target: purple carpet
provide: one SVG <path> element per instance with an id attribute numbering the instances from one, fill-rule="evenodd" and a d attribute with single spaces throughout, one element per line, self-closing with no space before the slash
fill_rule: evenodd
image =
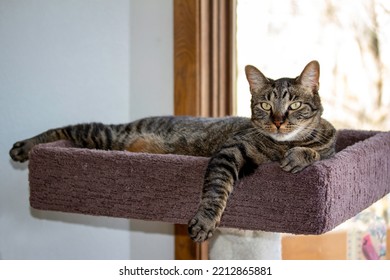
<path id="1" fill-rule="evenodd" d="M 39 145 L 31 151 L 29 164 L 30 198 L 31 207 L 38 209 L 147 220 L 181 224 L 186 224 L 195 212 L 200 199 L 203 178 L 208 160 L 207 158 L 172 155 L 139 154 L 126 152 L 93 150 L 73 148 L 70 142 L 61 141 L 49 144 Z M 297 174 L 292 174 L 282 171 L 276 163 L 265 164 L 259 167 L 254 174 L 237 182 L 222 218 L 221 226 L 234 228 L 303 234 L 320 234 L 330 230 L 363 210 L 390 192 L 390 133 L 381 133 L 365 131 L 342 130 L 338 133 L 337 146 L 337 154 L 331 159 L 320 161 Z"/>

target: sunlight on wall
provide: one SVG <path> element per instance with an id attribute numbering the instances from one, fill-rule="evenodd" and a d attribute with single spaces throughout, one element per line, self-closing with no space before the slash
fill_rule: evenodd
<path id="1" fill-rule="evenodd" d="M 237 46 L 238 52 L 237 115 L 250 116 L 250 94 L 244 71 L 245 65 L 251 64 L 257 67 L 269 78 L 297 77 L 310 60 L 319 60 L 321 67 L 320 92 L 325 110 L 324 117 L 329 120 L 338 128 L 351 128 L 389 130 L 390 126 L 390 59 L 390 1 L 386 0 L 326 0 L 289 0 L 238 0 L 237 11 Z"/>

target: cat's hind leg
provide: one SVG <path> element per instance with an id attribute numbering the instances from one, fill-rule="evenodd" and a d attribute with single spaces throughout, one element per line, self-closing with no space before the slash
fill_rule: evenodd
<path id="1" fill-rule="evenodd" d="M 34 142 L 29 139 L 26 140 L 20 141 L 19 141 L 14 144 L 9 153 L 10 157 L 15 161 L 20 162 L 24 162 L 28 160 L 29 158 L 29 153 L 33 146 L 35 145 Z"/>
<path id="2" fill-rule="evenodd" d="M 143 135 L 133 136 L 130 141 L 126 144 L 125 150 L 126 150 L 130 152 L 151 153 L 156 154 L 162 154 L 173 153 L 163 139 L 156 135 L 151 134 L 147 135 Z"/>
<path id="3" fill-rule="evenodd" d="M 115 148 L 115 132 L 112 127 L 99 123 L 89 123 L 85 124 L 73 125 L 60 128 L 52 129 L 37 135 L 31 138 L 16 142 L 12 147 L 9 153 L 10 157 L 15 161 L 22 162 L 29 160 L 29 151 L 37 144 L 46 143 L 62 140 L 68 140 L 80 147 L 88 148 L 105 149 L 107 150 Z"/>

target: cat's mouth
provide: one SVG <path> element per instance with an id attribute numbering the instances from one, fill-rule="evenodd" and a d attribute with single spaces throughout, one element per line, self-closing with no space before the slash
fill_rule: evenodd
<path id="1" fill-rule="evenodd" d="M 279 127 L 274 126 L 273 124 L 268 132 L 271 138 L 272 137 L 274 140 L 279 141 L 292 141 L 297 140 L 302 129 L 300 126 L 296 127 L 291 127 L 291 125 L 286 124 Z"/>
<path id="2" fill-rule="evenodd" d="M 257 126 L 269 136 L 275 140 L 281 142 L 298 140 L 304 127 L 300 126 L 294 125 L 288 122 L 284 123 L 278 127 L 275 124 L 271 123 L 265 124 L 260 122 L 256 120 L 252 120 L 255 125 Z"/>
<path id="3" fill-rule="evenodd" d="M 297 140 L 297 137 L 300 131 L 299 129 L 293 130 L 288 132 L 284 132 L 279 129 L 275 132 L 271 133 L 269 133 L 272 138 L 277 141 L 292 141 Z"/>

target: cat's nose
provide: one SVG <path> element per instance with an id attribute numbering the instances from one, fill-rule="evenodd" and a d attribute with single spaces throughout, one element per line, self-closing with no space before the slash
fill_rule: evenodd
<path id="1" fill-rule="evenodd" d="M 274 124 L 275 125 L 278 130 L 286 120 L 287 116 L 287 114 L 283 114 L 282 112 L 276 112 L 276 113 L 272 115 L 271 119 Z"/>
<path id="2" fill-rule="evenodd" d="M 275 125 L 277 128 L 278 130 L 284 122 L 285 121 L 285 117 L 280 114 L 279 116 L 279 114 L 275 114 L 272 119 L 272 121 Z"/>
<path id="3" fill-rule="evenodd" d="M 284 122 L 283 120 L 274 120 L 273 122 L 277 128 L 278 130 Z"/>

